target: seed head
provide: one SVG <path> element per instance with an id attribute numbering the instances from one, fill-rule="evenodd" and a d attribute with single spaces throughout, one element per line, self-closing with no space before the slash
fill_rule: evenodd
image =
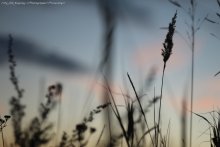
<path id="1" fill-rule="evenodd" d="M 166 63 L 167 62 L 169 58 L 172 53 L 173 44 L 173 40 L 171 39 L 173 39 L 173 35 L 175 31 L 175 26 L 177 14 L 177 11 L 172 19 L 172 21 L 169 25 L 168 32 L 166 36 L 166 38 L 163 44 L 164 49 L 162 49 L 162 54 L 164 63 Z"/>

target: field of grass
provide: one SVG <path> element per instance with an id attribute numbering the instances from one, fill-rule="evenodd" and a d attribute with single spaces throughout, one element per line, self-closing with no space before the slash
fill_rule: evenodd
<path id="1" fill-rule="evenodd" d="M 33 107 L 24 103 L 25 91 L 22 86 L 19 74 L 16 67 L 20 65 L 16 58 L 15 45 L 16 37 L 12 34 L 8 34 L 7 47 L 7 62 L 9 69 L 9 79 L 16 95 L 12 95 L 9 101 L 9 110 L 8 114 L 0 114 L 0 128 L 1 142 L 0 146 L 5 147 L 48 147 L 88 147 L 92 146 L 99 147 L 172 147 L 174 138 L 170 137 L 179 133 L 180 137 L 177 144 L 182 147 L 193 147 L 193 134 L 195 130 L 193 126 L 195 118 L 199 119 L 205 123 L 207 127 L 201 128 L 201 135 L 207 135 L 208 141 L 207 146 L 216 147 L 220 147 L 220 111 L 215 109 L 203 114 L 194 111 L 194 88 L 196 87 L 195 80 L 196 75 L 195 70 L 196 39 L 196 35 L 200 30 L 204 22 L 212 24 L 219 24 L 217 20 L 212 19 L 207 15 L 201 18 L 197 18 L 196 11 L 199 1 L 193 0 L 189 0 L 187 6 L 181 4 L 181 1 L 167 0 L 178 10 L 171 16 L 164 16 L 169 22 L 166 27 L 160 28 L 166 31 L 164 38 L 164 42 L 160 42 L 162 50 L 157 52 L 161 54 L 162 71 L 159 71 L 160 79 L 160 92 L 156 92 L 154 83 L 156 76 L 156 69 L 152 68 L 147 76 L 144 89 L 154 89 L 153 94 L 155 95 L 147 102 L 142 100 L 147 95 L 134 79 L 134 75 L 125 70 L 126 83 L 119 93 L 114 91 L 112 82 L 114 70 L 114 45 L 117 19 L 115 13 L 109 8 L 107 0 L 99 0 L 99 5 L 104 27 L 103 34 L 103 43 L 101 59 L 94 78 L 96 80 L 101 79 L 102 83 L 101 96 L 101 103 L 97 106 L 93 108 L 89 107 L 92 102 L 90 97 L 94 90 L 92 86 L 87 92 L 86 103 L 81 106 L 87 112 L 83 115 L 81 120 L 77 120 L 78 123 L 74 124 L 67 130 L 63 130 L 62 122 L 67 121 L 62 118 L 62 97 L 64 93 L 65 85 L 56 81 L 45 89 L 46 93 L 44 99 L 40 102 L 37 114 L 31 114 L 31 118 L 29 122 L 23 122 L 28 113 L 27 107 Z M 180 133 L 172 129 L 172 119 L 169 120 L 168 124 L 164 123 L 165 115 L 167 105 L 164 105 L 164 91 L 168 90 L 163 86 L 168 84 L 165 79 L 169 69 L 170 60 L 175 54 L 175 37 L 178 35 L 182 36 L 190 51 L 190 65 L 189 91 L 185 90 L 183 96 L 179 110 L 179 119 Z M 178 22 L 179 14 L 182 11 L 187 17 L 187 33 L 186 37 L 176 30 Z M 11 127 L 13 139 L 7 137 L 7 132 L 9 127 Z M 50 119 L 52 115 L 57 116 L 55 122 Z M 220 72 L 216 71 L 213 75 L 217 78 Z M 216 0 L 216 4 L 220 9 L 220 1 Z M 210 34 L 217 39 L 219 38 L 214 34 Z M 216 11 L 216 15 L 220 18 L 220 14 Z M 117 95 L 123 98 L 118 100 Z M 84 114 L 75 110 L 78 112 L 69 112 Z"/>

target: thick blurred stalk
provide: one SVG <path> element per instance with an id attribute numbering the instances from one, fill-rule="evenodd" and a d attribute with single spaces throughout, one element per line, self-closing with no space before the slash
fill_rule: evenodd
<path id="1" fill-rule="evenodd" d="M 187 118 L 186 120 L 187 116 L 187 112 L 186 114 L 187 110 L 187 102 L 185 98 L 185 96 L 182 102 L 182 106 L 181 121 L 181 147 L 186 147 L 187 143 L 187 120 L 186 122 Z"/>
<path id="2" fill-rule="evenodd" d="M 195 9 L 196 5 L 195 4 L 195 0 L 191 0 L 191 10 L 190 14 L 191 22 L 191 49 L 192 53 L 191 60 L 191 94 L 190 109 L 191 113 L 190 114 L 190 147 L 192 147 L 192 132 L 193 126 L 192 128 L 193 122 L 193 118 L 192 114 L 193 110 L 193 105 L 194 89 L 194 58 L 195 42 Z"/>
<path id="3" fill-rule="evenodd" d="M 46 82 L 46 78 L 45 77 L 41 77 L 39 80 L 39 93 L 38 102 L 38 106 L 41 104 L 45 96 Z"/>
<path id="4" fill-rule="evenodd" d="M 111 85 L 111 84 L 113 77 L 113 48 L 114 36 L 115 20 L 115 16 L 111 6 L 111 0 L 98 0 L 101 14 L 103 20 L 104 30 L 104 34 L 103 38 L 104 38 L 103 42 L 102 59 L 99 67 L 104 77 L 104 81 L 105 85 L 107 84 Z M 109 144 L 112 138 L 111 120 L 111 114 L 110 107 L 108 107 L 105 112 L 106 112 L 104 118 L 104 123 L 108 124 L 107 126 L 108 130 L 107 128 L 109 134 L 105 134 L 108 135 L 109 135 L 109 140 L 107 140 L 107 144 Z M 110 100 L 109 94 L 107 90 L 106 91 L 104 88 L 102 97 L 103 103 L 108 103 Z M 107 123 L 106 121 L 107 119 Z"/>

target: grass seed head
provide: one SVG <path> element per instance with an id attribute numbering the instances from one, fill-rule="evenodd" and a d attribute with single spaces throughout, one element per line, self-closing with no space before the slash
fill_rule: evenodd
<path id="1" fill-rule="evenodd" d="M 169 25 L 168 32 L 166 36 L 166 38 L 163 44 L 164 49 L 162 49 L 162 54 L 164 63 L 166 63 L 167 62 L 169 58 L 172 53 L 173 43 L 173 35 L 175 31 L 175 26 L 177 14 L 177 11 L 172 19 L 172 21 Z"/>

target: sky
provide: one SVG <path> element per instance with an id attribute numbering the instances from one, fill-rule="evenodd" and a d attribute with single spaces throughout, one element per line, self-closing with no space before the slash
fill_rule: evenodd
<path id="1" fill-rule="evenodd" d="M 6 48 L 7 44 L 8 34 L 12 34 L 14 41 L 15 54 L 18 65 L 16 69 L 21 86 L 25 89 L 25 94 L 24 101 L 27 105 L 27 121 L 32 115 L 38 111 L 37 106 L 44 97 L 46 91 L 46 87 L 57 82 L 61 82 L 64 86 L 62 106 L 62 113 L 63 125 L 72 129 L 75 123 L 82 118 L 82 114 L 95 107 L 101 102 L 100 97 L 103 88 L 101 78 L 97 78 L 96 73 L 97 69 L 102 58 L 103 36 L 103 30 L 104 30 L 102 18 L 97 2 L 93 0 L 73 1 L 65 0 L 58 4 L 51 3 L 46 5 L 27 4 L 28 1 L 15 1 L 25 3 L 26 5 L 19 3 L 12 5 L 6 0 L 0 0 L 0 18 L 1 22 L 0 29 L 0 90 L 1 94 L 0 101 L 0 115 L 9 114 L 9 106 L 8 102 L 11 96 L 15 94 L 12 86 L 9 80 L 9 73 Z M 180 118 L 181 102 L 185 91 L 188 91 L 187 98 L 189 101 L 190 81 L 191 49 L 186 45 L 189 18 L 183 10 L 173 5 L 169 1 L 159 0 L 136 0 L 135 2 L 131 0 L 112 0 L 110 4 L 117 17 L 116 21 L 113 51 L 114 62 L 112 86 L 115 91 L 120 93 L 120 89 L 125 89 L 125 80 L 129 88 L 128 80 L 126 74 L 129 73 L 133 81 L 138 90 L 144 85 L 148 74 L 153 67 L 156 69 L 155 79 L 153 85 L 148 89 L 143 89 L 147 95 L 142 103 L 146 103 L 153 97 L 155 88 L 156 95 L 160 95 L 161 76 L 163 63 L 161 54 L 162 44 L 168 31 L 159 28 L 163 27 L 167 27 L 177 9 L 177 18 L 176 29 L 180 34 L 174 33 L 174 43 L 173 52 L 167 64 L 165 75 L 163 104 L 162 107 L 163 125 L 167 126 L 170 119 L 173 126 L 170 133 L 174 137 L 179 135 L 175 129 L 180 130 Z M 196 34 L 195 55 L 195 73 L 194 112 L 201 113 L 217 109 L 220 104 L 219 94 L 220 76 L 213 77 L 220 69 L 219 58 L 220 50 L 219 46 L 220 30 L 220 19 L 216 16 L 216 12 L 220 13 L 220 8 L 215 0 L 210 1 L 204 0 L 199 0 L 196 13 L 196 19 L 203 20 L 206 16 L 211 20 L 215 20 L 219 23 L 212 23 L 208 21 L 204 21 Z M 193 146 L 208 146 L 203 142 L 209 140 L 208 136 L 199 137 L 203 131 L 207 128 L 206 124 L 198 118 L 194 117 Z M 84 107 L 87 100 L 88 91 L 93 87 L 93 94 L 89 101 L 89 106 Z M 184 7 L 188 6 L 190 2 L 186 1 L 179 1 Z M 129 87 L 131 95 L 135 95 Z M 52 119 L 56 120 L 56 112 Z M 118 101 L 120 104 L 120 96 L 118 96 Z M 173 141 L 174 147 L 177 142 Z M 216 35 L 218 37 L 214 37 L 211 33 Z M 10 124 L 8 129 L 11 130 Z M 75 112 L 70 114 L 70 111 Z"/>

